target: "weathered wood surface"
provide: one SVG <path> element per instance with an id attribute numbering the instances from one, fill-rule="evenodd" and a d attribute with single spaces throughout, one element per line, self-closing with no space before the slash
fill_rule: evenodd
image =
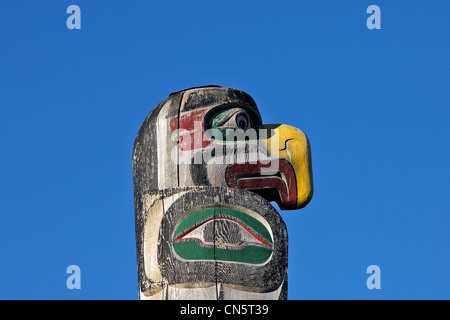
<path id="1" fill-rule="evenodd" d="M 175 92 L 157 106 L 146 118 L 136 138 L 133 153 L 133 163 L 139 291 L 140 299 L 287 299 L 287 272 L 288 242 L 285 224 L 269 201 L 277 201 L 281 209 L 296 209 L 308 204 L 313 192 L 310 149 L 307 137 L 298 129 L 286 125 L 263 126 L 256 104 L 250 96 L 239 90 L 211 86 Z"/>
<path id="2" fill-rule="evenodd" d="M 212 299 L 224 299 L 228 297 L 247 299 L 250 294 L 253 299 L 286 298 L 287 278 L 287 233 L 285 225 L 278 213 L 266 200 L 256 194 L 242 190 L 219 187 L 169 188 L 159 194 L 160 199 L 153 202 L 152 206 L 139 219 L 143 228 L 138 231 L 138 254 L 142 259 L 139 264 L 141 299 Z M 199 229 L 198 225 L 204 229 L 192 236 L 186 235 L 186 241 L 176 241 L 176 229 L 194 213 L 211 211 L 185 227 Z M 251 250 L 257 255 L 259 250 L 265 250 L 266 255 L 261 258 L 253 257 Z M 175 248 L 177 243 L 193 245 L 182 250 Z M 230 217 L 230 208 L 235 215 Z M 154 227 L 160 223 L 159 229 Z"/>

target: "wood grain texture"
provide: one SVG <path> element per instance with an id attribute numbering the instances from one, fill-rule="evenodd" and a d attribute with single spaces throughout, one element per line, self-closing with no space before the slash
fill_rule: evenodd
<path id="1" fill-rule="evenodd" d="M 224 299 L 229 296 L 238 299 L 256 298 L 267 299 L 267 293 L 276 293 L 276 298 L 286 299 L 287 273 L 287 233 L 286 228 L 280 216 L 268 202 L 258 195 L 241 190 L 216 187 L 196 187 L 167 189 L 159 193 L 149 210 L 144 211 L 144 228 L 138 230 L 147 230 L 146 234 L 137 235 L 141 256 L 139 270 L 140 298 L 175 299 L 197 297 L 201 299 Z M 274 250 L 267 261 L 256 264 L 232 261 L 239 250 L 227 248 L 225 244 L 238 245 L 243 233 L 248 232 L 235 222 L 225 219 L 229 209 L 237 209 L 244 218 L 248 215 L 247 227 L 252 231 L 249 222 L 262 221 L 257 224 L 269 230 Z M 207 243 L 214 242 L 213 250 L 209 250 L 200 260 L 181 258 L 174 249 L 174 233 L 179 224 L 201 210 L 211 210 L 212 214 L 211 218 L 205 217 L 209 224 L 204 228 L 202 240 Z M 155 236 L 150 235 L 148 230 L 158 233 L 157 250 L 145 250 L 146 238 L 154 242 Z M 221 252 L 231 251 L 230 261 L 219 260 L 217 252 L 220 248 Z M 165 211 L 161 220 L 155 219 L 158 214 L 151 210 Z M 160 273 L 162 277 L 152 279 L 149 273 L 156 274 L 155 267 Z M 195 257 L 196 253 L 188 250 L 183 254 Z M 247 246 L 246 249 L 257 249 L 251 247 Z M 158 205 L 160 200 L 164 205 Z M 147 264 L 154 264 L 150 268 Z M 222 258 L 227 256 L 222 253 Z"/>
<path id="2" fill-rule="evenodd" d="M 133 150 L 133 176 L 135 201 L 137 262 L 138 263 L 139 299 L 287 299 L 288 236 L 285 223 L 269 201 L 276 201 L 282 210 L 301 208 L 309 202 L 313 193 L 311 158 L 309 141 L 301 130 L 285 125 L 264 125 L 254 100 L 247 94 L 239 90 L 214 86 L 207 86 L 175 92 L 153 109 L 143 123 L 137 135 Z M 245 134 L 237 139 L 239 131 Z M 235 137 L 227 142 L 221 139 Z M 264 161 L 259 158 L 262 153 Z"/>

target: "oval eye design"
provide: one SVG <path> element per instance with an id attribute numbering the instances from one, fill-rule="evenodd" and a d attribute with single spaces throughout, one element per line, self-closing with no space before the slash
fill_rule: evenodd
<path id="1" fill-rule="evenodd" d="M 232 108 L 224 110 L 225 111 L 220 112 L 213 117 L 211 123 L 211 128 L 214 129 L 224 130 L 225 129 L 239 129 L 246 130 L 252 127 L 252 121 L 250 116 L 247 111 L 242 108 L 236 107 L 237 108 Z"/>
<path id="2" fill-rule="evenodd" d="M 173 240 L 176 241 L 196 241 L 202 246 L 213 246 L 232 249 L 237 249 L 244 246 L 249 245 L 265 246 L 269 248 L 272 246 L 266 240 L 239 221 L 230 217 L 211 217 L 210 219 L 203 221 L 182 233 Z M 221 235 L 214 235 L 215 230 L 213 229 L 222 230 L 228 229 L 229 230 Z"/>
<path id="3" fill-rule="evenodd" d="M 243 130 L 247 130 L 250 126 L 250 119 L 249 119 L 247 114 L 243 113 L 240 113 L 236 115 L 236 123 L 238 128 Z"/>
<path id="4" fill-rule="evenodd" d="M 270 258 L 273 251 L 272 237 L 267 229 L 261 222 L 245 213 L 236 210 L 225 208 L 220 208 L 220 213 L 215 212 L 213 207 L 193 213 L 180 222 L 177 227 L 173 237 L 173 247 L 178 257 L 184 260 L 214 260 L 234 262 L 238 263 L 261 264 L 265 262 Z"/>

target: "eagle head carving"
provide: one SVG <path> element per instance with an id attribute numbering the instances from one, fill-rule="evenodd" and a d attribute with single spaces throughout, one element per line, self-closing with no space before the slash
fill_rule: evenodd
<path id="1" fill-rule="evenodd" d="M 284 222 L 270 202 L 275 201 L 282 210 L 301 209 L 312 199 L 313 187 L 310 146 L 307 136 L 300 130 L 288 125 L 264 124 L 255 101 L 244 91 L 216 86 L 205 86 L 175 92 L 153 109 L 143 123 L 136 138 L 133 153 L 133 161 L 139 289 L 140 299 L 287 299 L 287 232 Z"/>

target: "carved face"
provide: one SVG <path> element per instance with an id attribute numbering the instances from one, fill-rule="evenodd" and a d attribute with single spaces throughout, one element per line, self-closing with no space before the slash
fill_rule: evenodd
<path id="1" fill-rule="evenodd" d="M 269 202 L 276 201 L 282 209 L 299 209 L 311 200 L 313 189 L 309 143 L 305 134 L 298 129 L 285 125 L 264 125 L 255 103 L 250 96 L 239 90 L 210 86 L 173 93 L 153 110 L 144 122 L 136 138 L 133 156 L 139 276 L 141 298 L 171 299 L 184 297 L 237 299 L 282 298 L 286 296 L 287 256 L 287 233 L 282 219 Z"/>

